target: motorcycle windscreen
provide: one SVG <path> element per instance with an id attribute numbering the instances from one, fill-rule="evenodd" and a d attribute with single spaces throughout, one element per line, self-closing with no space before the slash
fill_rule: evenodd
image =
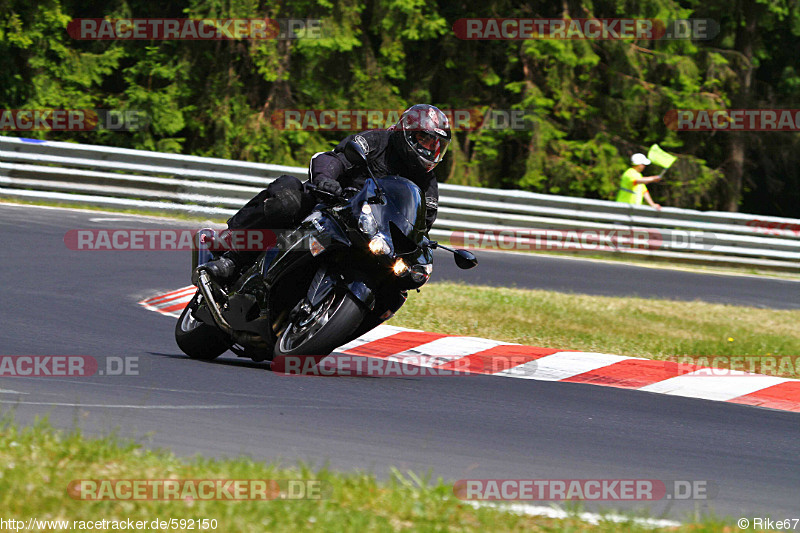
<path id="1" fill-rule="evenodd" d="M 388 229 L 390 221 L 419 246 L 426 230 L 426 207 L 424 197 L 419 187 L 409 180 L 398 176 L 389 176 L 384 178 L 379 178 L 378 183 L 386 197 L 386 205 L 374 204 L 372 207 L 380 226 Z"/>

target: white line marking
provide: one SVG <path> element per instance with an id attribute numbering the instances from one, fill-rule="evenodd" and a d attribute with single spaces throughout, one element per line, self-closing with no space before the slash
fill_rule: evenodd
<path id="1" fill-rule="evenodd" d="M 191 222 L 190 220 L 171 217 L 167 215 L 162 216 L 154 215 L 132 214 L 124 214 L 114 211 L 110 211 L 99 208 L 74 208 L 55 206 L 50 206 L 34 204 L 18 203 L 7 201 L 1 201 L 0 206 L 7 205 L 7 206 L 39 209 L 48 210 L 57 210 L 68 211 L 81 214 L 87 214 L 96 213 L 120 216 L 125 215 L 132 218 L 143 219 L 152 219 L 156 221 L 171 221 L 184 223 Z"/>
<path id="2" fill-rule="evenodd" d="M 156 224 L 163 223 L 163 221 L 159 220 L 153 220 L 148 218 L 142 217 L 94 217 L 89 219 L 90 222 L 130 222 L 134 218 L 140 222 Z"/>
<path id="3" fill-rule="evenodd" d="M 200 409 L 204 410 L 215 409 L 236 409 L 256 407 L 263 408 L 263 405 L 186 405 L 175 405 L 171 406 L 161 405 L 129 405 L 121 404 L 117 405 L 111 404 L 89 404 L 56 402 L 42 402 L 24 401 L 0 400 L 0 404 L 29 405 L 39 405 L 61 407 L 109 408 L 132 409 L 147 409 L 176 410 Z"/>
<path id="4" fill-rule="evenodd" d="M 123 384 L 116 384 L 102 383 L 94 381 L 67 379 L 52 377 L 15 377 L 15 379 L 25 379 L 29 381 L 40 381 L 79 384 L 83 386 L 104 387 L 112 387 L 116 389 L 132 389 L 175 393 L 202 394 L 208 395 L 207 391 L 194 389 L 181 389 L 160 387 L 142 386 Z M 214 394 L 218 396 L 227 396 L 251 398 L 272 399 L 276 399 L 261 393 L 238 393 L 222 391 L 215 391 Z M 40 394 L 61 395 L 62 393 L 42 393 Z M 22 394 L 30 394 L 28 393 L 19 393 Z"/>
<path id="5" fill-rule="evenodd" d="M 679 527 L 682 523 L 665 519 L 650 519 L 633 517 L 617 514 L 605 514 L 585 512 L 577 513 L 571 513 L 556 507 L 549 507 L 520 503 L 513 503 L 501 505 L 476 501 L 465 501 L 474 507 L 489 507 L 517 514 L 540 516 L 557 519 L 565 519 L 571 517 L 576 517 L 583 521 L 596 525 L 604 521 L 608 521 L 616 523 L 626 523 L 630 522 L 643 527 L 659 528 L 674 527 Z"/>
<path id="6" fill-rule="evenodd" d="M 326 405 L 316 404 L 282 403 L 272 401 L 266 404 L 218 405 L 178 405 L 174 406 L 158 405 L 136 405 L 88 404 L 53 402 L 43 402 L 0 400 L 0 404 L 23 405 L 38 405 L 58 407 L 64 407 L 138 409 L 181 410 L 190 410 L 194 409 L 203 410 L 238 409 L 254 408 L 258 409 L 281 408 L 311 409 L 316 410 L 339 410 L 346 409 L 356 411 L 362 411 L 366 409 L 374 411 L 396 412 L 394 408 L 365 407 L 361 406 Z M 269 400 L 270 396 L 262 398 Z"/>

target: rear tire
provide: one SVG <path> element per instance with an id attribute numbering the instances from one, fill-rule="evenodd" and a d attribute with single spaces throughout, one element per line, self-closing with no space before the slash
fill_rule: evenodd
<path id="1" fill-rule="evenodd" d="M 200 293 L 198 292 L 183 311 L 176 325 L 175 332 L 175 339 L 180 349 L 189 357 L 193 359 L 208 361 L 215 359 L 229 349 L 233 343 L 224 333 L 215 328 L 193 318 L 191 311 L 195 307 Z"/>
<path id="2" fill-rule="evenodd" d="M 356 301 L 354 296 L 347 291 L 341 292 L 333 291 L 329 297 L 312 313 L 312 317 L 303 324 L 297 319 L 292 320 L 277 340 L 274 350 L 275 357 L 290 355 L 328 355 L 335 349 L 349 341 L 352 335 L 361 324 L 366 314 L 360 303 Z"/>

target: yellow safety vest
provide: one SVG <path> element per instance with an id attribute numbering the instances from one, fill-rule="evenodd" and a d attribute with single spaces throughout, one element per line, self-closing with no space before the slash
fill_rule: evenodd
<path id="1" fill-rule="evenodd" d="M 635 181 L 642 178 L 642 174 L 633 168 L 629 168 L 622 176 L 619 190 L 617 196 L 616 201 L 636 205 L 640 205 L 643 203 L 644 195 L 647 191 L 646 185 L 642 183 L 634 184 Z"/>

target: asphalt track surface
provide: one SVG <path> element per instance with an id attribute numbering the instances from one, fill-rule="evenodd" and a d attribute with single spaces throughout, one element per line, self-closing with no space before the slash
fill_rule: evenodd
<path id="1" fill-rule="evenodd" d="M 704 500 L 588 504 L 586 508 L 644 508 L 652 515 L 683 519 L 696 510 L 731 516 L 791 518 L 800 506 L 796 483 L 800 476 L 797 414 L 723 403 L 586 385 L 483 376 L 451 378 L 325 378 L 276 376 L 264 365 L 227 356 L 209 364 L 190 360 L 181 354 L 173 340 L 174 320 L 142 309 L 136 301 L 189 284 L 188 252 L 84 252 L 67 250 L 62 239 L 67 229 L 167 227 L 163 221 L 67 210 L 0 205 L 0 245 L 3 251 L 0 355 L 86 355 L 96 357 L 102 369 L 114 357 L 137 363 L 138 375 L 73 378 L 0 378 L 0 402 L 24 424 L 45 413 L 57 427 L 70 428 L 77 424 L 94 435 L 115 430 L 151 446 L 165 446 L 182 455 L 246 456 L 293 465 L 299 460 L 344 471 L 363 470 L 385 479 L 391 466 L 453 480 L 466 479 L 642 479 L 707 481 L 712 498 Z M 476 274 L 462 273 L 464 281 L 503 284 L 513 275 L 516 285 L 580 291 L 589 276 L 606 293 L 616 293 L 614 280 L 636 275 L 640 295 L 713 300 L 785 308 L 797 307 L 798 285 L 782 281 L 702 275 L 546 258 L 484 254 Z M 433 275 L 442 279 L 458 271 L 441 266 L 450 260 L 445 257 Z"/>

